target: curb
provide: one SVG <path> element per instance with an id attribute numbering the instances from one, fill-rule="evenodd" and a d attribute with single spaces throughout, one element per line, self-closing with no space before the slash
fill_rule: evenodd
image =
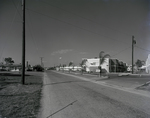
<path id="1" fill-rule="evenodd" d="M 139 87 L 148 86 L 150 83 L 150 81 L 147 82 L 143 84 L 138 87 L 135 88 L 137 89 L 141 88 Z"/>

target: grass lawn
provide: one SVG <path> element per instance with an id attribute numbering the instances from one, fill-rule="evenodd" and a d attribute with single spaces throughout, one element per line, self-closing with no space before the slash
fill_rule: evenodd
<path id="1" fill-rule="evenodd" d="M 42 76 L 37 75 L 36 73 L 31 75 L 25 76 L 26 84 L 24 85 L 20 84 L 21 82 L 21 76 L 18 74 L 1 74 L 0 72 L 0 118 L 36 118 L 40 105 L 41 92 L 42 84 Z"/>

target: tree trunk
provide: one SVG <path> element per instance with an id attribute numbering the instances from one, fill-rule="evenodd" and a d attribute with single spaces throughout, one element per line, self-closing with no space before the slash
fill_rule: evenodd
<path id="1" fill-rule="evenodd" d="M 100 70 L 99 74 L 99 77 L 101 77 L 102 73 L 102 69 L 100 65 L 99 70 Z"/>

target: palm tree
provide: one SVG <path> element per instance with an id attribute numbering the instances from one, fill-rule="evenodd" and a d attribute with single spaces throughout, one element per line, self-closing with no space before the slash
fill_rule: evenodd
<path id="1" fill-rule="evenodd" d="M 81 72 L 82 75 L 83 73 L 83 72 L 85 69 L 86 64 L 85 66 L 87 59 L 83 59 L 80 65 L 82 67 Z"/>
<path id="2" fill-rule="evenodd" d="M 73 66 L 73 62 L 71 62 L 73 61 L 69 62 L 69 66 Z"/>
<path id="3" fill-rule="evenodd" d="M 109 54 L 105 54 L 104 50 L 103 52 L 102 50 L 99 54 L 99 70 L 100 68 L 99 76 L 101 77 L 102 72 L 102 68 L 101 65 L 105 62 L 106 58 L 110 58 L 110 55 Z"/>
<path id="4" fill-rule="evenodd" d="M 69 61 L 69 67 L 72 66 L 74 67 L 74 64 L 72 60 L 70 63 Z M 69 74 L 70 72 L 71 68 L 70 70 L 69 68 Z"/>
<path id="5" fill-rule="evenodd" d="M 137 60 L 135 64 L 139 72 L 142 70 L 138 69 L 143 66 L 145 63 L 146 62 L 138 59 Z"/>
<path id="6" fill-rule="evenodd" d="M 143 66 L 145 62 L 138 59 L 137 59 L 136 63 L 135 63 L 138 68 Z"/>

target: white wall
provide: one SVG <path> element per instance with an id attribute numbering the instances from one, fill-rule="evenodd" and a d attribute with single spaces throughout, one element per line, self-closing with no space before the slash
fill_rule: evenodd
<path id="1" fill-rule="evenodd" d="M 146 62 L 146 72 L 150 74 L 150 54 L 149 54 L 147 59 Z"/>
<path id="2" fill-rule="evenodd" d="M 90 71 L 90 67 L 97 67 L 98 69 L 99 63 L 99 58 L 95 58 L 97 59 L 93 58 L 91 59 L 87 59 L 86 66 L 86 71 L 89 72 Z M 102 69 L 105 69 L 108 73 L 109 71 L 109 58 L 106 58 L 104 63 L 101 65 Z"/>

